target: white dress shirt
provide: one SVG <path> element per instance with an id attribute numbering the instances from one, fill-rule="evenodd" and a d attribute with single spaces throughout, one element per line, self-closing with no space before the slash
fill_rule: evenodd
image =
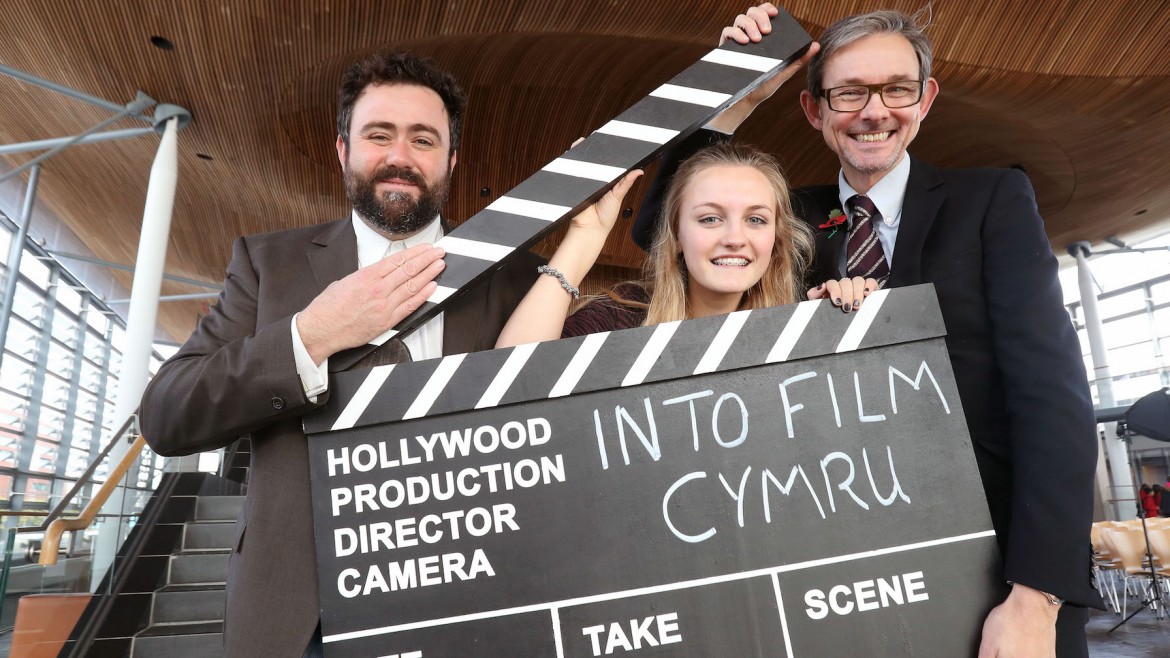
<path id="1" fill-rule="evenodd" d="M 905 153 L 898 164 L 872 187 L 865 195 L 873 202 L 882 216 L 882 220 L 875 223 L 876 232 L 883 249 L 887 263 L 892 268 L 894 251 L 910 169 L 910 157 Z M 846 201 L 858 193 L 847 183 L 843 170 L 839 174 L 839 198 L 843 212 L 849 217 L 848 226 L 852 230 L 852 218 Z M 842 251 L 839 263 L 841 271 L 844 274 L 847 257 L 847 249 Z"/>
<path id="2" fill-rule="evenodd" d="M 402 240 L 392 241 L 370 228 L 354 211 L 351 216 L 356 237 L 359 269 L 368 266 L 389 255 L 416 245 L 427 243 L 434 244 L 444 236 L 438 216 L 429 224 L 417 233 Z M 292 317 L 292 338 L 294 357 L 305 393 L 310 402 L 316 402 L 317 396 L 326 391 L 328 386 L 328 357 L 319 365 L 314 364 L 296 327 L 297 314 Z M 403 339 L 414 361 L 441 357 L 444 317 L 442 312 Z"/>

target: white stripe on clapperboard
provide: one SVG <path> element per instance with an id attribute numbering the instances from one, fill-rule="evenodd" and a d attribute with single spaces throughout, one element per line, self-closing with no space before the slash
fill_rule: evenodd
<path id="1" fill-rule="evenodd" d="M 451 235 L 446 235 L 436 242 L 435 246 L 443 249 L 448 253 L 493 262 L 500 261 L 513 251 L 513 247 L 455 237 Z"/>
<path id="2" fill-rule="evenodd" d="M 889 291 L 885 289 L 876 291 L 867 297 L 859 310 L 855 312 L 855 316 L 834 352 L 839 353 L 856 350 L 867 332 L 883 303 L 885 298 Z"/>
<path id="3" fill-rule="evenodd" d="M 605 332 L 587 335 L 547 397 L 554 398 L 569 395 L 597 355 L 609 334 Z M 621 383 L 623 387 L 641 384 L 676 332 L 679 321 L 658 324 Z M 703 374 L 716 371 L 740 332 L 752 311 L 736 311 L 727 317 L 696 367 L 693 374 Z M 474 408 L 479 409 L 497 406 L 539 343 L 516 346 Z M 825 301 L 800 302 L 763 363 L 774 363 L 786 360 L 819 306 Z M 888 294 L 888 290 L 880 290 L 871 294 L 853 318 L 835 349 L 836 353 L 857 350 Z M 409 408 L 403 420 L 424 416 L 447 383 L 465 355 L 445 358 Z M 374 369 L 333 425 L 332 430 L 352 428 L 372 400 L 373 396 L 389 375 L 389 370 Z"/>
<path id="4" fill-rule="evenodd" d="M 325 636 L 322 642 L 331 643 L 437 626 L 590 604 L 614 600 L 700 587 L 722 583 L 739 581 L 830 565 L 861 560 L 956 543 L 994 537 L 993 529 L 977 532 L 843 555 L 760 569 L 602 594 L 436 619 Z"/>
<path id="5" fill-rule="evenodd" d="M 457 354 L 445 357 L 441 360 L 435 372 L 430 378 L 419 394 L 403 416 L 403 420 L 418 418 L 426 415 L 437 398 L 450 381 L 456 370 L 467 354 Z"/>
<path id="6" fill-rule="evenodd" d="M 720 49 L 715 49 L 703 57 L 701 61 L 761 72 L 767 72 L 782 64 L 784 60 Z"/>
<path id="7" fill-rule="evenodd" d="M 486 209 L 502 213 L 528 217 L 550 222 L 558 220 L 569 212 L 573 208 L 506 196 L 501 196 L 486 207 Z"/>
<path id="8" fill-rule="evenodd" d="M 642 383 L 652 367 L 666 347 L 677 329 L 681 321 L 670 321 L 657 325 L 651 337 L 643 348 L 633 365 L 622 381 L 621 386 L 625 387 Z"/>
<path id="9" fill-rule="evenodd" d="M 708 107 L 717 107 L 732 96 L 729 94 L 669 84 L 665 84 L 651 92 L 649 96 L 661 98 Z"/>
<path id="10" fill-rule="evenodd" d="M 332 427 L 333 431 L 352 428 L 365 410 L 374 396 L 385 382 L 394 368 L 394 364 L 377 366 L 372 369 L 349 402 L 338 417 Z"/>
<path id="11" fill-rule="evenodd" d="M 715 371 L 730 348 L 751 313 L 750 309 L 729 314 L 693 372 L 694 375 L 705 374 Z"/>
<path id="12" fill-rule="evenodd" d="M 665 144 L 678 135 L 679 131 L 651 126 L 614 120 L 610 120 L 595 132 L 658 144 Z"/>
<path id="13" fill-rule="evenodd" d="M 604 182 L 612 182 L 625 173 L 624 168 L 565 158 L 557 158 L 542 168 L 543 171 Z"/>
<path id="14" fill-rule="evenodd" d="M 603 345 L 610 332 L 606 331 L 586 335 L 584 340 L 578 350 L 564 370 L 556 383 L 549 392 L 548 398 L 562 397 L 571 393 L 574 388 Z"/>
<path id="15" fill-rule="evenodd" d="M 504 395 L 511 386 L 518 374 L 532 354 L 539 343 L 530 343 L 516 346 L 489 386 L 475 406 L 474 409 L 489 408 L 497 406 Z"/>

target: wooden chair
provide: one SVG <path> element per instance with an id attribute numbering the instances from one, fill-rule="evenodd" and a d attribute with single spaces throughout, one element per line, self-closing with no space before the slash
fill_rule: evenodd
<path id="1" fill-rule="evenodd" d="M 1151 606 L 1154 610 L 1157 618 L 1162 619 L 1162 591 L 1150 593 L 1152 576 L 1155 572 L 1160 577 L 1170 577 L 1170 570 L 1155 565 L 1153 571 L 1147 562 L 1144 532 L 1140 529 L 1132 530 L 1108 529 L 1102 531 L 1102 540 L 1121 561 L 1125 575 L 1124 580 L 1126 599 L 1122 601 L 1122 617 L 1126 616 L 1128 597 L 1131 581 L 1138 587 L 1132 590 L 1135 594 L 1152 595 L 1155 600 Z"/>

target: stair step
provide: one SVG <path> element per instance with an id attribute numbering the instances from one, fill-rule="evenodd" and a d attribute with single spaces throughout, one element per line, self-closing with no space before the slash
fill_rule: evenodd
<path id="1" fill-rule="evenodd" d="M 222 622 L 225 611 L 225 591 L 223 586 L 189 586 L 172 586 L 156 592 L 153 605 L 152 620 L 154 624 L 167 624 L 214 621 Z"/>
<path id="2" fill-rule="evenodd" d="M 225 551 L 218 553 L 195 553 L 175 555 L 171 557 L 169 578 L 168 583 L 172 585 L 197 584 L 225 584 L 228 568 L 229 553 Z"/>
<path id="3" fill-rule="evenodd" d="M 200 496 L 197 501 L 195 512 L 195 520 L 222 521 L 233 521 L 237 519 L 244 503 L 244 496 Z"/>
<path id="4" fill-rule="evenodd" d="M 141 632 L 134 640 L 131 658 L 215 658 L 224 656 L 222 633 L 222 622 L 196 624 L 168 624 L 152 626 Z"/>
<path id="5" fill-rule="evenodd" d="M 235 536 L 235 523 L 224 521 L 202 521 L 186 524 L 183 539 L 183 551 L 220 550 L 230 550 Z"/>

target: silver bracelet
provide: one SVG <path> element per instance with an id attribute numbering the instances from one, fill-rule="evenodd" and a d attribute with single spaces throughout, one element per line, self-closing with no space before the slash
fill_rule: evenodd
<path id="1" fill-rule="evenodd" d="M 538 273 L 545 274 L 555 277 L 560 283 L 563 288 L 571 295 L 574 300 L 579 299 L 580 295 L 579 289 L 570 284 L 564 275 L 558 270 L 547 265 L 542 265 L 538 267 Z"/>

